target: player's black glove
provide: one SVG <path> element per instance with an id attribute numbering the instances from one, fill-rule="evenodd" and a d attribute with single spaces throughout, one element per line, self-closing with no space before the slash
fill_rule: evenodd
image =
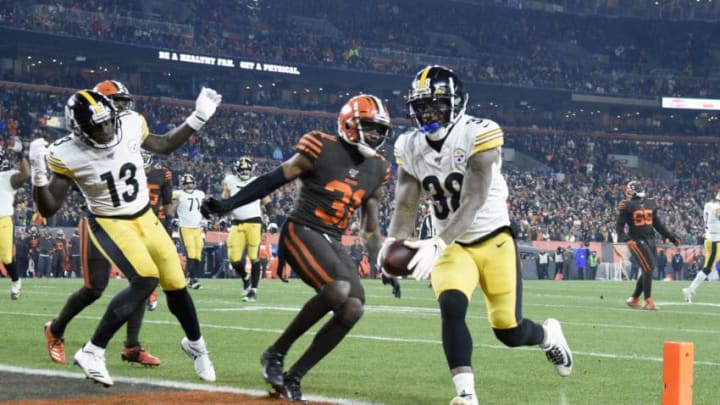
<path id="1" fill-rule="evenodd" d="M 681 243 L 681 239 L 675 234 L 671 234 L 669 239 L 675 246 L 679 246 Z"/>
<path id="2" fill-rule="evenodd" d="M 207 219 L 211 219 L 212 215 L 222 215 L 229 210 L 222 201 L 218 200 L 213 197 L 209 197 L 209 198 L 202 202 L 200 209 L 202 216 Z"/>
<path id="3" fill-rule="evenodd" d="M 395 278 L 386 276 L 387 275 L 383 274 L 381 278 L 383 285 L 391 284 L 392 288 L 392 293 L 394 297 L 400 299 L 401 297 L 401 289 L 399 281 Z"/>

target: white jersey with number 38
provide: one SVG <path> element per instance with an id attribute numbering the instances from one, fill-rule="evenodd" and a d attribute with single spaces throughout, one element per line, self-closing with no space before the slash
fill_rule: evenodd
<path id="1" fill-rule="evenodd" d="M 400 136 L 395 144 L 395 157 L 398 165 L 419 181 L 431 204 L 433 216 L 436 221 L 438 234 L 444 229 L 450 217 L 459 207 L 463 181 L 467 168 L 468 159 L 474 154 L 501 147 L 504 141 L 502 129 L 494 121 L 463 115 L 453 127 L 447 136 L 439 152 L 430 146 L 424 135 L 414 130 Z M 501 172 L 501 157 L 498 153 L 498 161 L 492 165 L 492 177 L 487 199 L 482 207 L 478 210 L 472 223 L 467 228 L 464 234 L 457 238 L 458 242 L 468 243 L 483 237 L 501 227 L 510 225 L 509 215 L 506 203 L 509 189 Z"/>
<path id="2" fill-rule="evenodd" d="M 121 140 L 117 145 L 106 149 L 93 148 L 73 134 L 61 138 L 50 145 L 47 159 L 48 167 L 51 171 L 67 177 L 75 181 L 86 200 L 90 213 L 100 216 L 122 216 L 133 215 L 139 212 L 149 204 L 149 197 L 147 181 L 140 152 L 140 146 L 149 133 L 144 118 L 132 110 L 120 114 Z"/>

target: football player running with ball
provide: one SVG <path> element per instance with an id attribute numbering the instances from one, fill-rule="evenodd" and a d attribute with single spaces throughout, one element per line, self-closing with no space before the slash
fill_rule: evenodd
<path id="1" fill-rule="evenodd" d="M 225 200 L 208 199 L 203 207 L 205 215 L 222 214 L 261 198 L 298 177 L 302 182 L 300 195 L 280 233 L 278 256 L 290 265 L 303 281 L 315 290 L 316 294 L 306 302 L 298 314 L 281 335 L 261 356 L 263 378 L 280 394 L 291 401 L 302 401 L 301 379 L 340 343 L 362 316 L 365 299 L 364 290 L 351 257 L 341 243 L 342 236 L 357 208 L 361 209 L 363 224 L 361 237 L 372 258 L 376 256 L 381 244 L 378 216 L 378 208 L 382 187 L 390 179 L 390 164 L 375 151 L 383 145 L 391 130 L 390 118 L 386 105 L 378 98 L 369 94 L 352 97 L 342 108 L 338 117 L 338 137 L 317 131 L 305 134 L 295 147 L 296 153 L 279 167 L 259 177 Z M 284 358 L 294 343 L 329 312 L 334 314 L 317 333 L 310 345 L 292 366 L 283 374 Z"/>
<path id="2" fill-rule="evenodd" d="M 73 182 L 78 186 L 88 205 L 88 231 L 92 241 L 101 251 L 129 280 L 129 286 L 114 296 L 89 342 L 75 353 L 74 361 L 89 378 L 106 386 L 114 384 L 105 364 L 105 348 L 112 337 L 137 309 L 143 307 L 150 293 L 159 283 L 166 294 L 168 307 L 178 320 L 185 333 L 180 346 L 193 361 L 197 376 L 207 381 L 215 381 L 215 374 L 200 328 L 194 303 L 185 286 L 185 279 L 173 241 L 150 208 L 147 184 L 140 147 L 155 153 L 167 154 L 178 148 L 210 119 L 221 101 L 221 96 L 211 89 L 203 88 L 196 101 L 194 110 L 183 123 L 164 136 L 150 134 L 143 118 L 136 113 L 121 117 L 112 101 L 103 95 L 91 90 L 82 90 L 73 94 L 66 103 L 65 114 L 70 134 L 56 141 L 48 148 L 45 139 L 36 139 L 31 143 L 29 155 L 34 202 L 43 216 L 50 217 L 61 207 Z"/>
<path id="3" fill-rule="evenodd" d="M 558 321 L 548 318 L 542 326 L 522 316 L 522 280 L 518 254 L 506 204 L 508 188 L 501 172 L 503 132 L 496 122 L 464 114 L 468 98 L 459 79 L 450 69 L 440 66 L 428 66 L 417 73 L 412 83 L 407 101 L 410 117 L 417 128 L 400 136 L 395 144 L 395 157 L 399 167 L 395 199 L 395 209 L 383 248 L 395 240 L 411 238 L 416 221 L 421 190 L 425 192 L 432 204 L 432 215 L 439 234 L 431 239 L 404 242 L 407 246 L 418 250 L 408 266 L 413 272 L 411 278 L 424 280 L 431 276 L 431 284 L 439 303 L 442 322 L 442 338 L 445 354 L 457 395 L 450 403 L 478 405 L 472 365 L 472 339 L 466 321 L 469 302 L 478 283 L 484 293 L 489 322 L 498 340 L 510 347 L 539 345 L 561 376 L 570 376 L 573 364 L 572 355 Z"/>

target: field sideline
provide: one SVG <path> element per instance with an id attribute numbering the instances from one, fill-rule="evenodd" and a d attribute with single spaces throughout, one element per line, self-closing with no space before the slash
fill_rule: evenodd
<path id="1" fill-rule="evenodd" d="M 539 322 L 550 316 L 560 319 L 576 360 L 572 377 L 560 378 L 538 348 L 507 349 L 497 341 L 487 323 L 482 294 L 477 290 L 468 316 L 475 346 L 473 358 L 478 394 L 483 404 L 597 404 L 660 403 L 662 388 L 662 351 L 665 340 L 692 341 L 695 345 L 694 405 L 717 403 L 715 388 L 720 368 L 720 283 L 703 283 L 693 304 L 683 303 L 681 291 L 689 282 L 654 282 L 653 295 L 661 310 L 654 312 L 627 309 L 624 302 L 634 286 L 631 282 L 583 281 L 525 281 L 524 286 L 524 316 Z M 402 281 L 403 299 L 393 299 L 389 288 L 374 280 L 366 280 L 367 305 L 365 315 L 343 343 L 304 378 L 303 392 L 314 399 L 343 403 L 373 403 L 390 405 L 445 404 L 455 395 L 441 346 L 439 312 L 427 282 Z M 240 302 L 240 280 L 203 280 L 203 289 L 191 291 L 218 376 L 215 389 L 262 394 L 266 387 L 260 375 L 259 355 L 278 335 L 313 291 L 296 279 L 288 283 L 262 280 L 257 303 Z M 48 373 L 79 375 L 78 367 L 50 363 L 41 326 L 58 312 L 67 296 L 81 285 L 80 279 L 24 279 L 22 299 L 12 302 L 8 295 L 0 313 L 6 339 L 0 361 L 1 372 Z M 108 345 L 107 366 L 117 385 L 108 390 L 122 390 L 123 384 L 145 380 L 205 389 L 179 345 L 183 332 L 168 310 L 161 292 L 159 310 L 146 313 L 141 339 L 146 349 L 163 360 L 161 367 L 149 369 L 121 362 L 119 354 L 125 333 L 123 328 Z M 69 326 L 65 336 L 68 358 L 89 338 L 112 294 L 127 285 L 125 280 L 112 280 L 106 295 L 80 315 Z M 0 401 L 14 399 L 28 388 L 0 383 Z M 286 364 L 293 362 L 312 337 L 311 333 L 290 350 Z M 86 380 L 77 396 L 91 396 L 98 388 Z"/>

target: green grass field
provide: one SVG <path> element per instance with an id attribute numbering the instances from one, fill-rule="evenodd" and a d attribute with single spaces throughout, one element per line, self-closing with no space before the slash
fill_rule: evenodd
<path id="1" fill-rule="evenodd" d="M 538 348 L 505 348 L 495 338 L 487 322 L 482 295 L 477 291 L 468 316 L 475 347 L 473 358 L 477 391 L 483 404 L 657 404 L 661 403 L 663 342 L 667 341 L 691 341 L 695 344 L 694 404 L 717 404 L 716 386 L 720 375 L 720 283 L 705 283 L 699 290 L 694 304 L 683 303 L 681 290 L 688 282 L 654 282 L 654 297 L 661 310 L 655 312 L 632 310 L 623 304 L 633 287 L 631 282 L 577 281 L 528 281 L 524 283 L 524 316 L 539 322 L 550 316 L 560 319 L 575 358 L 574 374 L 567 378 L 559 377 Z M 436 302 L 426 282 L 403 281 L 403 299 L 393 299 L 389 288 L 378 281 L 365 281 L 367 301 L 365 316 L 336 350 L 321 362 L 303 381 L 303 393 L 360 402 L 404 405 L 447 404 L 455 394 L 440 343 L 440 321 Z M 256 389 L 266 389 L 260 373 L 259 356 L 288 323 L 313 290 L 294 279 L 288 285 L 277 281 L 262 281 L 257 302 L 251 304 L 240 302 L 240 280 L 204 280 L 202 290 L 192 291 L 217 374 L 217 385 Z M 53 365 L 47 356 L 42 326 L 58 312 L 69 293 L 81 286 L 81 280 L 25 279 L 21 300 L 11 301 L 8 293 L 0 310 L 4 341 L 1 364 L 20 367 L 80 372 L 72 364 L 72 355 L 91 335 L 112 294 L 127 285 L 125 280 L 112 280 L 105 296 L 74 319 L 65 335 L 69 364 Z M 159 310 L 146 313 L 141 339 L 145 347 L 163 360 L 160 368 L 150 369 L 121 363 L 119 354 L 125 335 L 124 327 L 109 344 L 107 365 L 112 376 L 161 379 L 201 383 L 178 344 L 184 333 L 168 310 L 161 292 Z M 312 338 L 312 334 L 298 341 L 287 356 L 286 365 L 294 361 Z M 2 288 L 9 292 L 8 279 Z"/>

